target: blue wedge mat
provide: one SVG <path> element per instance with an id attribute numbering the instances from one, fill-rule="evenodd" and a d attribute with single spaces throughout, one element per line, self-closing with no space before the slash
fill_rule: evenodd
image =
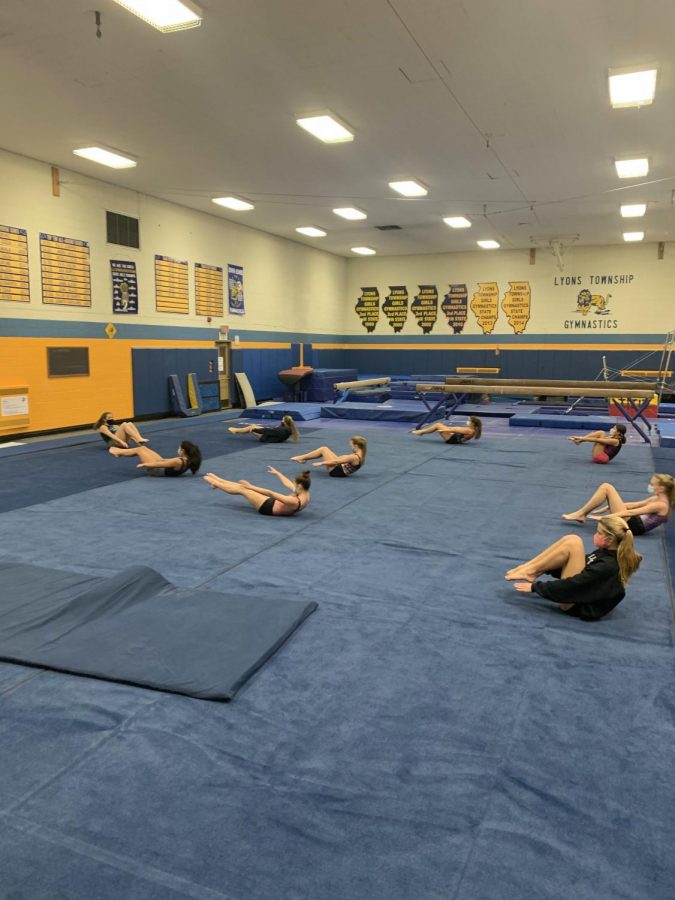
<path id="1" fill-rule="evenodd" d="M 241 687 L 317 607 L 316 602 L 258 599 L 251 596 L 227 595 L 201 589 L 183 590 L 174 587 L 150 567 L 134 567 L 110 578 L 91 577 L 19 563 L 0 562 L 0 657 L 5 660 L 211 700 L 231 700 Z"/>

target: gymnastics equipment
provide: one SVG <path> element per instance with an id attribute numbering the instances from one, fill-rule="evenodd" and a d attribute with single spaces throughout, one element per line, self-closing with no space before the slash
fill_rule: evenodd
<path id="1" fill-rule="evenodd" d="M 279 648 L 317 607 L 317 602 L 300 600 L 217 593 L 201 587 L 186 589 L 176 587 L 151 568 L 137 565 L 110 577 L 95 577 L 19 563 L 0 562 L 0 659 L 12 662 L 213 700 L 230 701 L 238 690 Z"/>
<path id="2" fill-rule="evenodd" d="M 415 389 L 429 411 L 420 422 L 418 428 L 436 419 L 451 416 L 459 405 L 465 402 L 467 395 L 476 394 L 522 396 L 597 397 L 611 399 L 618 410 L 647 443 L 651 443 L 649 435 L 652 427 L 643 414 L 655 394 L 655 390 L 641 383 L 639 389 L 631 387 L 632 382 L 592 382 L 594 387 L 567 382 L 548 382 L 511 384 L 488 384 L 484 382 L 474 383 L 470 380 L 458 381 L 448 377 L 445 385 L 419 383 Z M 433 407 L 426 401 L 425 394 L 440 392 L 447 395 L 436 402 Z M 645 432 L 640 425 L 640 420 L 646 428 Z M 626 396 L 626 390 L 630 391 L 630 396 Z"/>
<path id="3" fill-rule="evenodd" d="M 357 398 L 360 396 L 369 396 L 386 392 L 391 382 L 391 377 L 382 377 L 380 378 L 368 379 L 357 381 L 335 383 L 333 387 L 335 394 L 334 403 L 345 403 L 350 397 Z"/>
<path id="4" fill-rule="evenodd" d="M 246 409 L 257 407 L 257 402 L 251 385 L 246 373 L 234 373 L 242 400 L 242 407 Z"/>
<path id="5" fill-rule="evenodd" d="M 188 399 L 188 403 L 186 403 L 179 377 L 175 374 L 169 375 L 169 389 L 172 408 L 175 414 L 184 417 L 191 417 L 200 415 L 203 410 L 202 402 L 197 375 L 194 373 L 189 373 L 187 377 Z"/>
<path id="6" fill-rule="evenodd" d="M 299 402 L 300 394 L 300 382 L 306 377 L 313 373 L 313 367 L 301 365 L 280 371 L 277 376 L 280 382 L 286 386 L 292 387 L 292 402 Z"/>

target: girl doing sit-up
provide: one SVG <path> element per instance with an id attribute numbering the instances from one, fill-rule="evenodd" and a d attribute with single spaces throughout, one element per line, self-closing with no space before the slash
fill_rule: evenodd
<path id="1" fill-rule="evenodd" d="M 545 599 L 558 604 L 563 612 L 586 621 L 594 621 L 601 618 L 617 606 L 625 596 L 625 588 L 629 579 L 638 568 L 642 557 L 635 552 L 632 533 L 625 520 L 619 516 L 609 515 L 599 520 L 594 538 L 595 550 L 587 555 L 578 535 L 568 535 L 555 542 L 534 558 L 507 572 L 505 578 L 516 582 L 513 587 L 520 592 L 532 592 Z M 554 581 L 538 581 L 543 573 L 554 577 Z"/>
<path id="2" fill-rule="evenodd" d="M 194 474 L 199 470 L 201 463 L 201 452 L 198 446 L 188 441 L 182 441 L 178 449 L 178 456 L 170 458 L 162 458 L 159 454 L 147 447 L 126 448 L 109 447 L 109 453 L 116 457 L 137 457 L 140 461 L 136 467 L 145 469 L 149 475 L 174 477 L 182 475 L 189 470 Z"/>
<path id="3" fill-rule="evenodd" d="M 100 435 L 108 447 L 112 446 L 117 447 L 127 448 L 130 440 L 140 445 L 148 443 L 149 439 L 143 438 L 135 425 L 131 421 L 122 422 L 116 425 L 113 417 L 110 411 L 103 412 L 93 427 Z"/>
<path id="4" fill-rule="evenodd" d="M 630 502 L 624 502 L 615 487 L 609 483 L 601 484 L 586 503 L 574 512 L 562 515 L 563 519 L 583 524 L 586 518 L 600 519 L 604 510 L 608 509 L 613 514 L 626 519 L 629 528 L 634 535 L 642 535 L 667 522 L 675 505 L 675 478 L 666 474 L 653 474 L 647 488 L 649 496 L 642 500 Z"/>
<path id="5" fill-rule="evenodd" d="M 256 424 L 252 424 L 244 426 L 233 426 L 228 428 L 229 432 L 233 434 L 238 434 L 251 433 L 263 443 L 279 443 L 284 442 L 290 438 L 293 442 L 297 442 L 299 435 L 293 419 L 290 415 L 284 415 L 279 426 L 273 427 L 267 427 Z"/>
<path id="6" fill-rule="evenodd" d="M 592 461 L 599 464 L 607 464 L 619 453 L 626 441 L 626 426 L 621 423 L 612 427 L 608 433 L 601 430 L 594 431 L 584 436 L 570 436 L 568 439 L 577 445 L 584 442 L 592 442 Z"/>
<path id="7" fill-rule="evenodd" d="M 482 431 L 482 422 L 477 416 L 469 416 L 465 426 L 450 426 L 440 422 L 421 428 L 412 430 L 411 433 L 415 435 L 423 435 L 433 433 L 438 433 L 445 443 L 452 444 L 463 444 L 473 439 L 477 440 L 481 437 Z"/>
<path id="8" fill-rule="evenodd" d="M 284 494 L 262 487 L 254 486 L 244 479 L 237 482 L 225 480 L 212 473 L 207 474 L 204 479 L 212 488 L 221 490 L 229 494 L 240 495 L 246 499 L 261 515 L 276 516 L 288 516 L 296 514 L 307 506 L 311 500 L 309 490 L 311 482 L 310 474 L 308 470 L 302 472 L 292 481 L 272 466 L 268 466 L 266 471 L 277 476 L 284 486 L 291 490 L 292 494 Z"/>
<path id="9" fill-rule="evenodd" d="M 328 474 L 332 477 L 347 477 L 358 471 L 365 462 L 367 450 L 367 442 L 365 438 L 357 435 L 350 438 L 351 453 L 339 456 L 326 446 L 322 446 L 310 452 L 292 457 L 292 461 L 303 463 L 314 459 L 313 466 L 318 467 L 325 466 L 328 470 Z"/>

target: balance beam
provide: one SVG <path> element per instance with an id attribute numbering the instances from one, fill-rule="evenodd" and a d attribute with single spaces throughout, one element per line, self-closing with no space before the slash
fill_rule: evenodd
<path id="1" fill-rule="evenodd" d="M 656 383 L 641 381 L 611 381 L 555 380 L 548 380 L 545 384 L 551 387 L 589 388 L 596 389 L 605 388 L 621 392 L 637 390 L 650 390 L 655 393 L 657 389 Z M 445 384 L 455 386 L 464 384 L 469 385 L 478 385 L 486 383 L 486 379 L 455 377 L 457 376 L 446 376 Z M 542 385 L 541 379 L 503 379 L 499 378 L 498 385 L 527 387 L 531 385 Z"/>
<path id="2" fill-rule="evenodd" d="M 357 391 L 360 389 L 370 387 L 381 387 L 389 385 L 391 381 L 391 377 L 383 377 L 374 379 L 360 380 L 348 382 L 335 383 L 333 387 L 335 391 L 341 391 L 350 390 Z"/>
<path id="3" fill-rule="evenodd" d="M 642 430 L 637 421 L 641 420 L 650 432 L 652 427 L 642 414 L 657 392 L 645 388 L 643 384 L 639 390 L 630 388 L 626 392 L 626 384 L 618 383 L 620 387 L 598 387 L 599 382 L 594 382 L 595 387 L 568 386 L 563 387 L 553 382 L 525 385 L 485 384 L 476 379 L 477 383 L 457 382 L 448 383 L 443 385 L 422 383 L 416 384 L 416 391 L 429 411 L 418 424 L 418 428 L 437 418 L 451 416 L 467 395 L 486 394 L 526 396 L 593 397 L 612 399 L 618 410 L 647 443 L 651 443 L 649 435 Z M 433 392 L 447 394 L 438 401 L 432 409 L 424 395 Z"/>

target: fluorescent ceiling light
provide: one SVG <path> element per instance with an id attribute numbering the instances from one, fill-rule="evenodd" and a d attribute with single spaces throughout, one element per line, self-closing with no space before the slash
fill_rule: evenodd
<path id="1" fill-rule="evenodd" d="M 99 146 L 93 146 L 73 150 L 74 154 L 100 164 L 116 169 L 122 169 L 136 167 L 137 163 L 135 160 Z"/>
<path id="2" fill-rule="evenodd" d="M 297 118 L 296 121 L 299 126 L 313 135 L 325 143 L 336 143 L 353 141 L 354 137 L 354 133 L 343 123 L 330 113 L 316 116 Z"/>
<path id="3" fill-rule="evenodd" d="M 359 209 L 352 207 L 348 207 L 344 208 L 339 208 L 333 209 L 334 214 L 348 220 L 362 220 L 367 218 L 367 214 Z"/>
<path id="4" fill-rule="evenodd" d="M 615 165 L 617 173 L 620 178 L 629 178 L 642 177 L 647 175 L 649 171 L 649 162 L 647 158 L 635 158 L 631 159 L 615 160 Z"/>
<path id="5" fill-rule="evenodd" d="M 629 242 L 642 241 L 644 237 L 644 232 L 624 232 L 623 237 L 624 241 Z"/>
<path id="6" fill-rule="evenodd" d="M 321 237 L 326 236 L 326 231 L 314 226 L 308 226 L 304 227 L 299 227 L 295 229 L 297 232 L 307 236 L 314 237 Z"/>
<path id="7" fill-rule="evenodd" d="M 417 197 L 426 196 L 429 189 L 416 179 L 408 179 L 399 181 L 389 182 L 389 186 L 395 191 L 404 196 L 409 197 Z"/>
<path id="8" fill-rule="evenodd" d="M 613 108 L 622 108 L 648 105 L 653 102 L 655 92 L 657 72 L 656 67 L 643 70 L 610 69 L 609 76 L 610 101 Z"/>
<path id="9" fill-rule="evenodd" d="M 476 242 L 481 248 L 486 249 L 496 249 L 500 247 L 499 243 L 493 240 L 480 240 Z"/>
<path id="10" fill-rule="evenodd" d="M 190 0 L 114 0 L 120 5 L 160 31 L 164 33 L 188 29 L 200 26 L 202 21 L 202 10 Z"/>
<path id="11" fill-rule="evenodd" d="M 466 228 L 471 227 L 471 222 L 466 218 L 462 216 L 457 217 L 447 217 L 442 220 L 449 226 L 456 229 Z"/>
<path id="12" fill-rule="evenodd" d="M 373 248 L 365 246 L 360 246 L 358 247 L 352 247 L 351 250 L 354 253 L 361 255 L 375 255 L 376 251 Z"/>
<path id="13" fill-rule="evenodd" d="M 644 215 L 646 211 L 646 204 L 622 204 L 620 207 L 621 216 L 625 218 L 634 217 L 640 217 Z"/>
<path id="14" fill-rule="evenodd" d="M 239 198 L 231 196 L 226 197 L 214 198 L 213 197 L 212 202 L 221 206 L 238 211 L 243 211 L 255 209 L 254 205 L 249 202 Z"/>

